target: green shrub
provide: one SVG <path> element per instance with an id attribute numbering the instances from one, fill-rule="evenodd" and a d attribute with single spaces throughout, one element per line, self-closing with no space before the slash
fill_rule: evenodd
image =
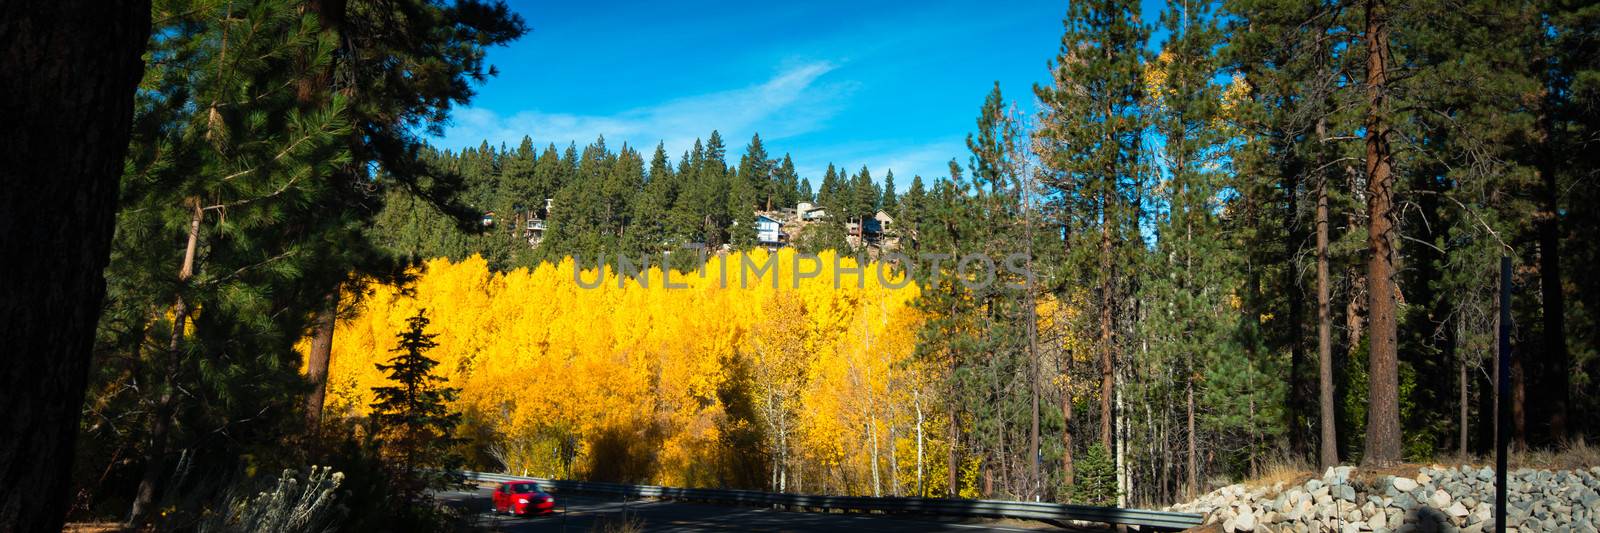
<path id="1" fill-rule="evenodd" d="M 1063 491 L 1071 502 L 1088 505 L 1109 506 L 1115 505 L 1118 495 L 1115 463 L 1103 446 L 1097 443 L 1089 447 L 1085 453 L 1074 459 L 1074 482 Z"/>

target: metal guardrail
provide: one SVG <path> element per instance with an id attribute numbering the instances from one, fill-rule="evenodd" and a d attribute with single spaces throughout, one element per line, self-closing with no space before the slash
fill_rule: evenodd
<path id="1" fill-rule="evenodd" d="M 702 489 L 560 480 L 489 473 L 463 472 L 469 480 L 492 482 L 530 480 L 555 490 L 741 505 L 783 506 L 792 510 L 809 510 L 876 511 L 893 514 L 916 514 L 973 517 L 1029 519 L 1051 521 L 1080 521 L 1139 526 L 1162 529 L 1187 529 L 1201 524 L 1204 515 L 1186 513 L 1040 502 L 901 497 L 858 497 L 810 495 L 722 489 Z"/>

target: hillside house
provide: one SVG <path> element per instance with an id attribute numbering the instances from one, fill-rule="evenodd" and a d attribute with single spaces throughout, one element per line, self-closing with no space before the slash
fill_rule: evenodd
<path id="1" fill-rule="evenodd" d="M 536 246 L 540 244 L 544 237 L 547 227 L 546 221 L 549 217 L 553 206 L 553 199 L 545 199 L 544 205 L 542 209 L 536 209 L 527 214 L 527 219 L 524 229 L 523 236 L 531 246 Z"/>
<path id="2" fill-rule="evenodd" d="M 879 210 L 873 217 L 867 218 L 859 222 L 847 222 L 846 227 L 846 240 L 853 246 L 861 246 L 863 243 L 879 247 L 892 247 L 897 243 L 897 239 L 891 238 L 889 229 L 893 222 L 893 218 L 885 212 Z"/>
<path id="3" fill-rule="evenodd" d="M 824 207 L 814 205 L 807 202 L 802 202 L 798 204 L 796 211 L 799 219 L 804 222 L 818 221 L 827 217 L 828 215 Z"/>
<path id="4" fill-rule="evenodd" d="M 757 241 L 764 246 L 781 246 L 787 243 L 787 235 L 782 230 L 782 221 L 775 217 L 764 214 L 757 214 L 756 221 Z"/>

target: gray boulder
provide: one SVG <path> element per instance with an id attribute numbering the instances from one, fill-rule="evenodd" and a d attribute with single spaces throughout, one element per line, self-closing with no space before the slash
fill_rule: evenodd
<path id="1" fill-rule="evenodd" d="M 1408 493 L 1418 488 L 1418 484 L 1416 480 L 1404 477 L 1394 477 L 1392 483 L 1393 488 L 1402 493 Z"/>

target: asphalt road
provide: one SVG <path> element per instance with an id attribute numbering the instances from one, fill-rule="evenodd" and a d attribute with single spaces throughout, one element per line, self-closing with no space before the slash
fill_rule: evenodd
<path id="1" fill-rule="evenodd" d="M 1015 532 L 1064 531 L 1046 524 L 949 520 L 932 517 L 906 518 L 856 514 L 789 512 L 766 508 L 727 506 L 667 501 L 623 501 L 614 497 L 555 493 L 557 508 L 555 514 L 535 517 L 514 517 L 497 515 L 489 511 L 491 489 L 484 488 L 474 492 L 456 491 L 437 494 L 438 499 L 468 508 L 478 529 L 484 531 L 523 532 L 570 532 L 607 531 L 606 525 L 631 519 L 645 531 L 658 532 L 707 531 L 775 532 L 806 531 L 854 532 L 869 531 L 878 533 L 942 531 L 948 532 L 1003 531 Z M 1069 531 L 1108 531 L 1101 528 L 1066 530 Z"/>

